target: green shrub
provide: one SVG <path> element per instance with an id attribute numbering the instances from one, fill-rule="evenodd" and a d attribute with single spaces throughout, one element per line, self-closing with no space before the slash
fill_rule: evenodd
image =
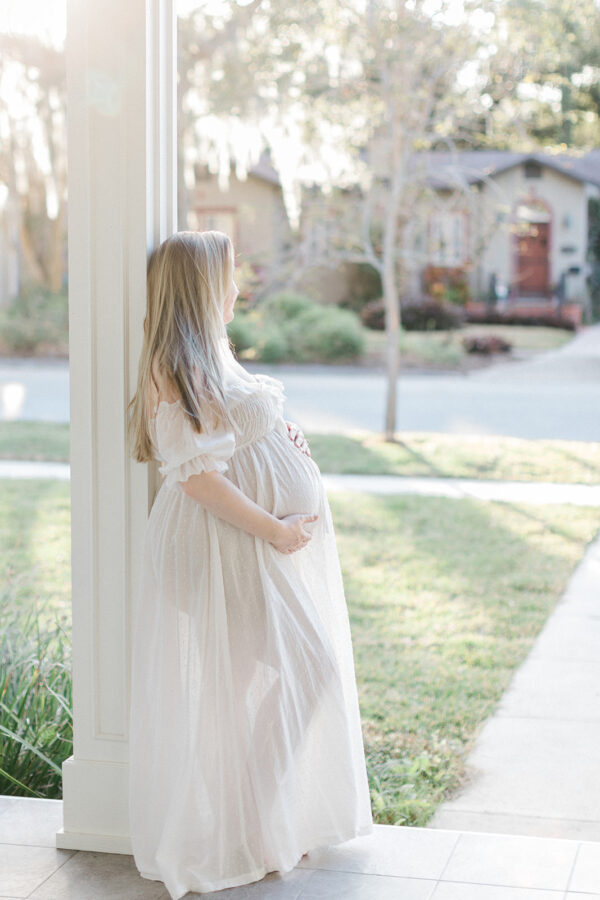
<path id="1" fill-rule="evenodd" d="M 329 361 L 355 358 L 364 352 L 365 338 L 358 316 L 351 311 L 333 307 L 317 307 L 313 309 L 307 309 L 286 326 L 290 358 L 296 361 Z"/>
<path id="2" fill-rule="evenodd" d="M 401 325 L 407 331 L 449 330 L 460 326 L 465 317 L 464 309 L 459 306 L 426 297 L 418 300 L 407 300 L 401 302 Z M 369 302 L 363 309 L 361 316 L 362 321 L 365 326 L 374 330 L 385 330 L 385 314 L 384 301 L 380 299 Z"/>
<path id="3" fill-rule="evenodd" d="M 384 301 L 380 298 L 369 301 L 361 311 L 361 320 L 364 326 L 372 330 L 385 330 L 385 310 Z"/>
<path id="4" fill-rule="evenodd" d="M 512 350 L 512 344 L 501 337 L 496 335 L 470 335 L 462 338 L 462 345 L 468 353 L 487 355 L 509 352 Z"/>
<path id="5" fill-rule="evenodd" d="M 32 606 L 27 614 L 22 613 L 16 597 L 18 585 L 13 582 L 12 588 L 4 590 L 0 596 L 1 629 L 0 642 L 0 793 L 54 799 L 62 797 L 62 762 L 72 754 L 73 733 L 70 658 L 70 639 L 57 618 L 53 627 L 41 631 L 38 616 L 39 610 Z"/>
<path id="6" fill-rule="evenodd" d="M 359 318 L 355 313 L 333 306 L 323 306 L 305 295 L 288 291 L 282 291 L 270 295 L 254 307 L 250 313 L 240 316 L 237 333 L 232 327 L 238 316 L 227 327 L 236 349 L 244 358 L 268 363 L 330 361 L 356 358 L 364 351 L 365 341 Z"/>
<path id="7" fill-rule="evenodd" d="M 422 299 L 406 301 L 401 303 L 401 317 L 404 330 L 415 331 L 447 330 L 459 327 L 464 319 L 464 312 L 463 308 L 454 304 L 443 302 L 426 297 Z"/>
<path id="8" fill-rule="evenodd" d="M 17 352 L 28 353 L 34 350 L 46 337 L 44 328 L 42 324 L 22 317 L 16 317 L 3 316 L 0 320 L 0 339 L 9 349 Z"/>
<path id="9" fill-rule="evenodd" d="M 234 346 L 236 355 L 254 346 L 257 336 L 257 330 L 255 321 L 247 314 L 236 309 L 233 319 L 226 326 L 228 335 Z"/>
<path id="10" fill-rule="evenodd" d="M 68 304 L 66 292 L 55 294 L 41 287 L 31 287 L 26 289 L 13 301 L 9 307 L 0 311 L 0 342 L 8 351 L 31 353 L 41 345 L 52 348 L 61 353 L 66 353 L 68 349 Z"/>
<path id="11" fill-rule="evenodd" d="M 320 308 L 318 304 L 308 296 L 290 291 L 282 291 L 267 296 L 260 304 L 260 310 L 265 323 L 281 324 L 290 321 L 309 309 Z"/>
<path id="12" fill-rule="evenodd" d="M 346 263 L 342 268 L 346 279 L 347 287 L 345 295 L 338 305 L 343 308 L 349 309 L 360 314 L 366 303 L 382 296 L 382 283 L 381 278 L 377 270 L 367 263 Z"/>
<path id="13" fill-rule="evenodd" d="M 277 363 L 289 360 L 290 356 L 288 339 L 281 329 L 275 326 L 269 326 L 256 342 L 256 360 L 268 363 Z"/>

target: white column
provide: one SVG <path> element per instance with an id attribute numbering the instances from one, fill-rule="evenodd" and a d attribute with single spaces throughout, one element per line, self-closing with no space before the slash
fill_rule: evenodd
<path id="1" fill-rule="evenodd" d="M 57 847 L 130 853 L 128 810 L 129 609 L 137 586 L 144 528 L 157 483 L 157 468 L 132 462 L 126 443 L 126 407 L 135 389 L 145 310 L 146 252 L 176 229 L 175 26 L 172 0 L 104 0 L 100 3 L 69 0 L 67 48 L 68 97 L 70 358 L 74 753 L 63 765 L 64 826 L 56 835 Z"/>

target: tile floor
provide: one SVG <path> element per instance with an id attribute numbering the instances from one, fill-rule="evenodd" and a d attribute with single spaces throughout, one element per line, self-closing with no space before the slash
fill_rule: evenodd
<path id="1" fill-rule="evenodd" d="M 271 873 L 255 884 L 203 895 L 187 894 L 186 900 L 199 897 L 221 900 L 406 900 L 600 900 L 600 843 L 562 839 L 424 828 L 410 828 L 376 825 L 373 834 L 335 847 L 311 851 L 291 873 Z M 163 884 L 141 878 L 130 855 L 56 849 L 55 832 L 62 827 L 62 801 L 0 797 L 0 899 L 18 900 L 170 900 Z"/>

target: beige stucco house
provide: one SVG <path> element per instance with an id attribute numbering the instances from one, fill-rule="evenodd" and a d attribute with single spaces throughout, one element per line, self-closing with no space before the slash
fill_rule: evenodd
<path id="1" fill-rule="evenodd" d="M 587 288 L 588 198 L 600 195 L 600 150 L 581 155 L 476 150 L 451 152 L 432 151 L 414 156 L 415 169 L 426 173 L 424 180 L 433 193 L 414 212 L 419 221 L 410 233 L 408 289 L 414 297 L 428 292 L 434 279 L 463 277 L 471 301 L 485 302 L 494 283 L 498 305 L 528 311 L 573 304 L 582 309 L 590 303 Z M 234 235 L 240 260 L 247 260 L 260 271 L 275 262 L 291 235 L 276 170 L 263 158 L 243 182 L 232 174 L 228 191 L 220 191 L 216 176 L 200 171 L 187 223 L 192 228 L 219 228 Z M 311 294 L 326 302 L 339 302 L 347 291 L 347 275 L 320 268 L 307 273 L 301 282 Z"/>
<path id="2" fill-rule="evenodd" d="M 600 196 L 600 151 L 595 150 L 583 155 L 568 154 L 520 153 L 501 151 L 432 152 L 427 155 L 430 183 L 442 197 L 452 194 L 457 178 L 479 195 L 478 203 L 433 215 L 429 224 L 437 239 L 429 261 L 436 266 L 466 267 L 472 298 L 481 300 L 488 295 L 491 278 L 495 277 L 500 305 L 541 307 L 556 305 L 558 298 L 585 307 L 589 301 L 586 279 L 590 267 L 586 258 L 588 246 L 588 198 Z M 478 254 L 477 243 L 483 237 L 483 246 Z"/>
<path id="3" fill-rule="evenodd" d="M 238 178 L 232 168 L 228 190 L 220 190 L 217 176 L 210 173 L 207 166 L 195 166 L 195 187 L 188 202 L 187 223 L 188 227 L 199 230 L 215 229 L 223 231 L 231 236 L 235 246 L 239 263 L 246 261 L 260 268 L 269 265 L 278 253 L 289 234 L 289 227 L 278 176 L 275 170 L 264 158 L 250 170 L 245 180 Z"/>
<path id="4" fill-rule="evenodd" d="M 189 196 L 185 227 L 198 230 L 217 229 L 231 235 L 236 249 L 236 261 L 239 266 L 247 265 L 261 279 L 268 270 L 272 279 L 288 245 L 294 238 L 285 208 L 281 186 L 277 172 L 268 160 L 268 153 L 263 153 L 258 164 L 249 169 L 246 179 L 238 178 L 232 165 L 227 189 L 220 189 L 218 175 L 209 173 L 208 166 L 196 165 L 195 170 L 195 185 Z M 337 303 L 343 299 L 347 291 L 348 271 L 338 272 L 330 268 L 314 267 L 297 275 L 293 288 L 307 293 L 322 303 Z"/>

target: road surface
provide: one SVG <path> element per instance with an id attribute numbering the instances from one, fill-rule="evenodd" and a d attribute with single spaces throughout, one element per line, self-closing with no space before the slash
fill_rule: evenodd
<path id="1" fill-rule="evenodd" d="M 568 343 L 557 350 L 544 353 L 527 362 L 499 361 L 489 367 L 458 374 L 424 374 L 402 373 L 398 383 L 397 430 L 512 436 L 531 439 L 542 438 L 590 441 L 600 441 L 600 328 L 598 324 L 583 329 Z M 247 363 L 248 370 L 265 372 L 279 378 L 286 387 L 285 417 L 296 422 L 307 432 L 344 432 L 356 430 L 382 431 L 384 422 L 385 380 L 383 373 L 358 367 L 308 365 L 304 367 Z M 69 373 L 67 361 L 15 359 L 0 359 L 0 419 L 64 421 L 69 421 Z"/>

